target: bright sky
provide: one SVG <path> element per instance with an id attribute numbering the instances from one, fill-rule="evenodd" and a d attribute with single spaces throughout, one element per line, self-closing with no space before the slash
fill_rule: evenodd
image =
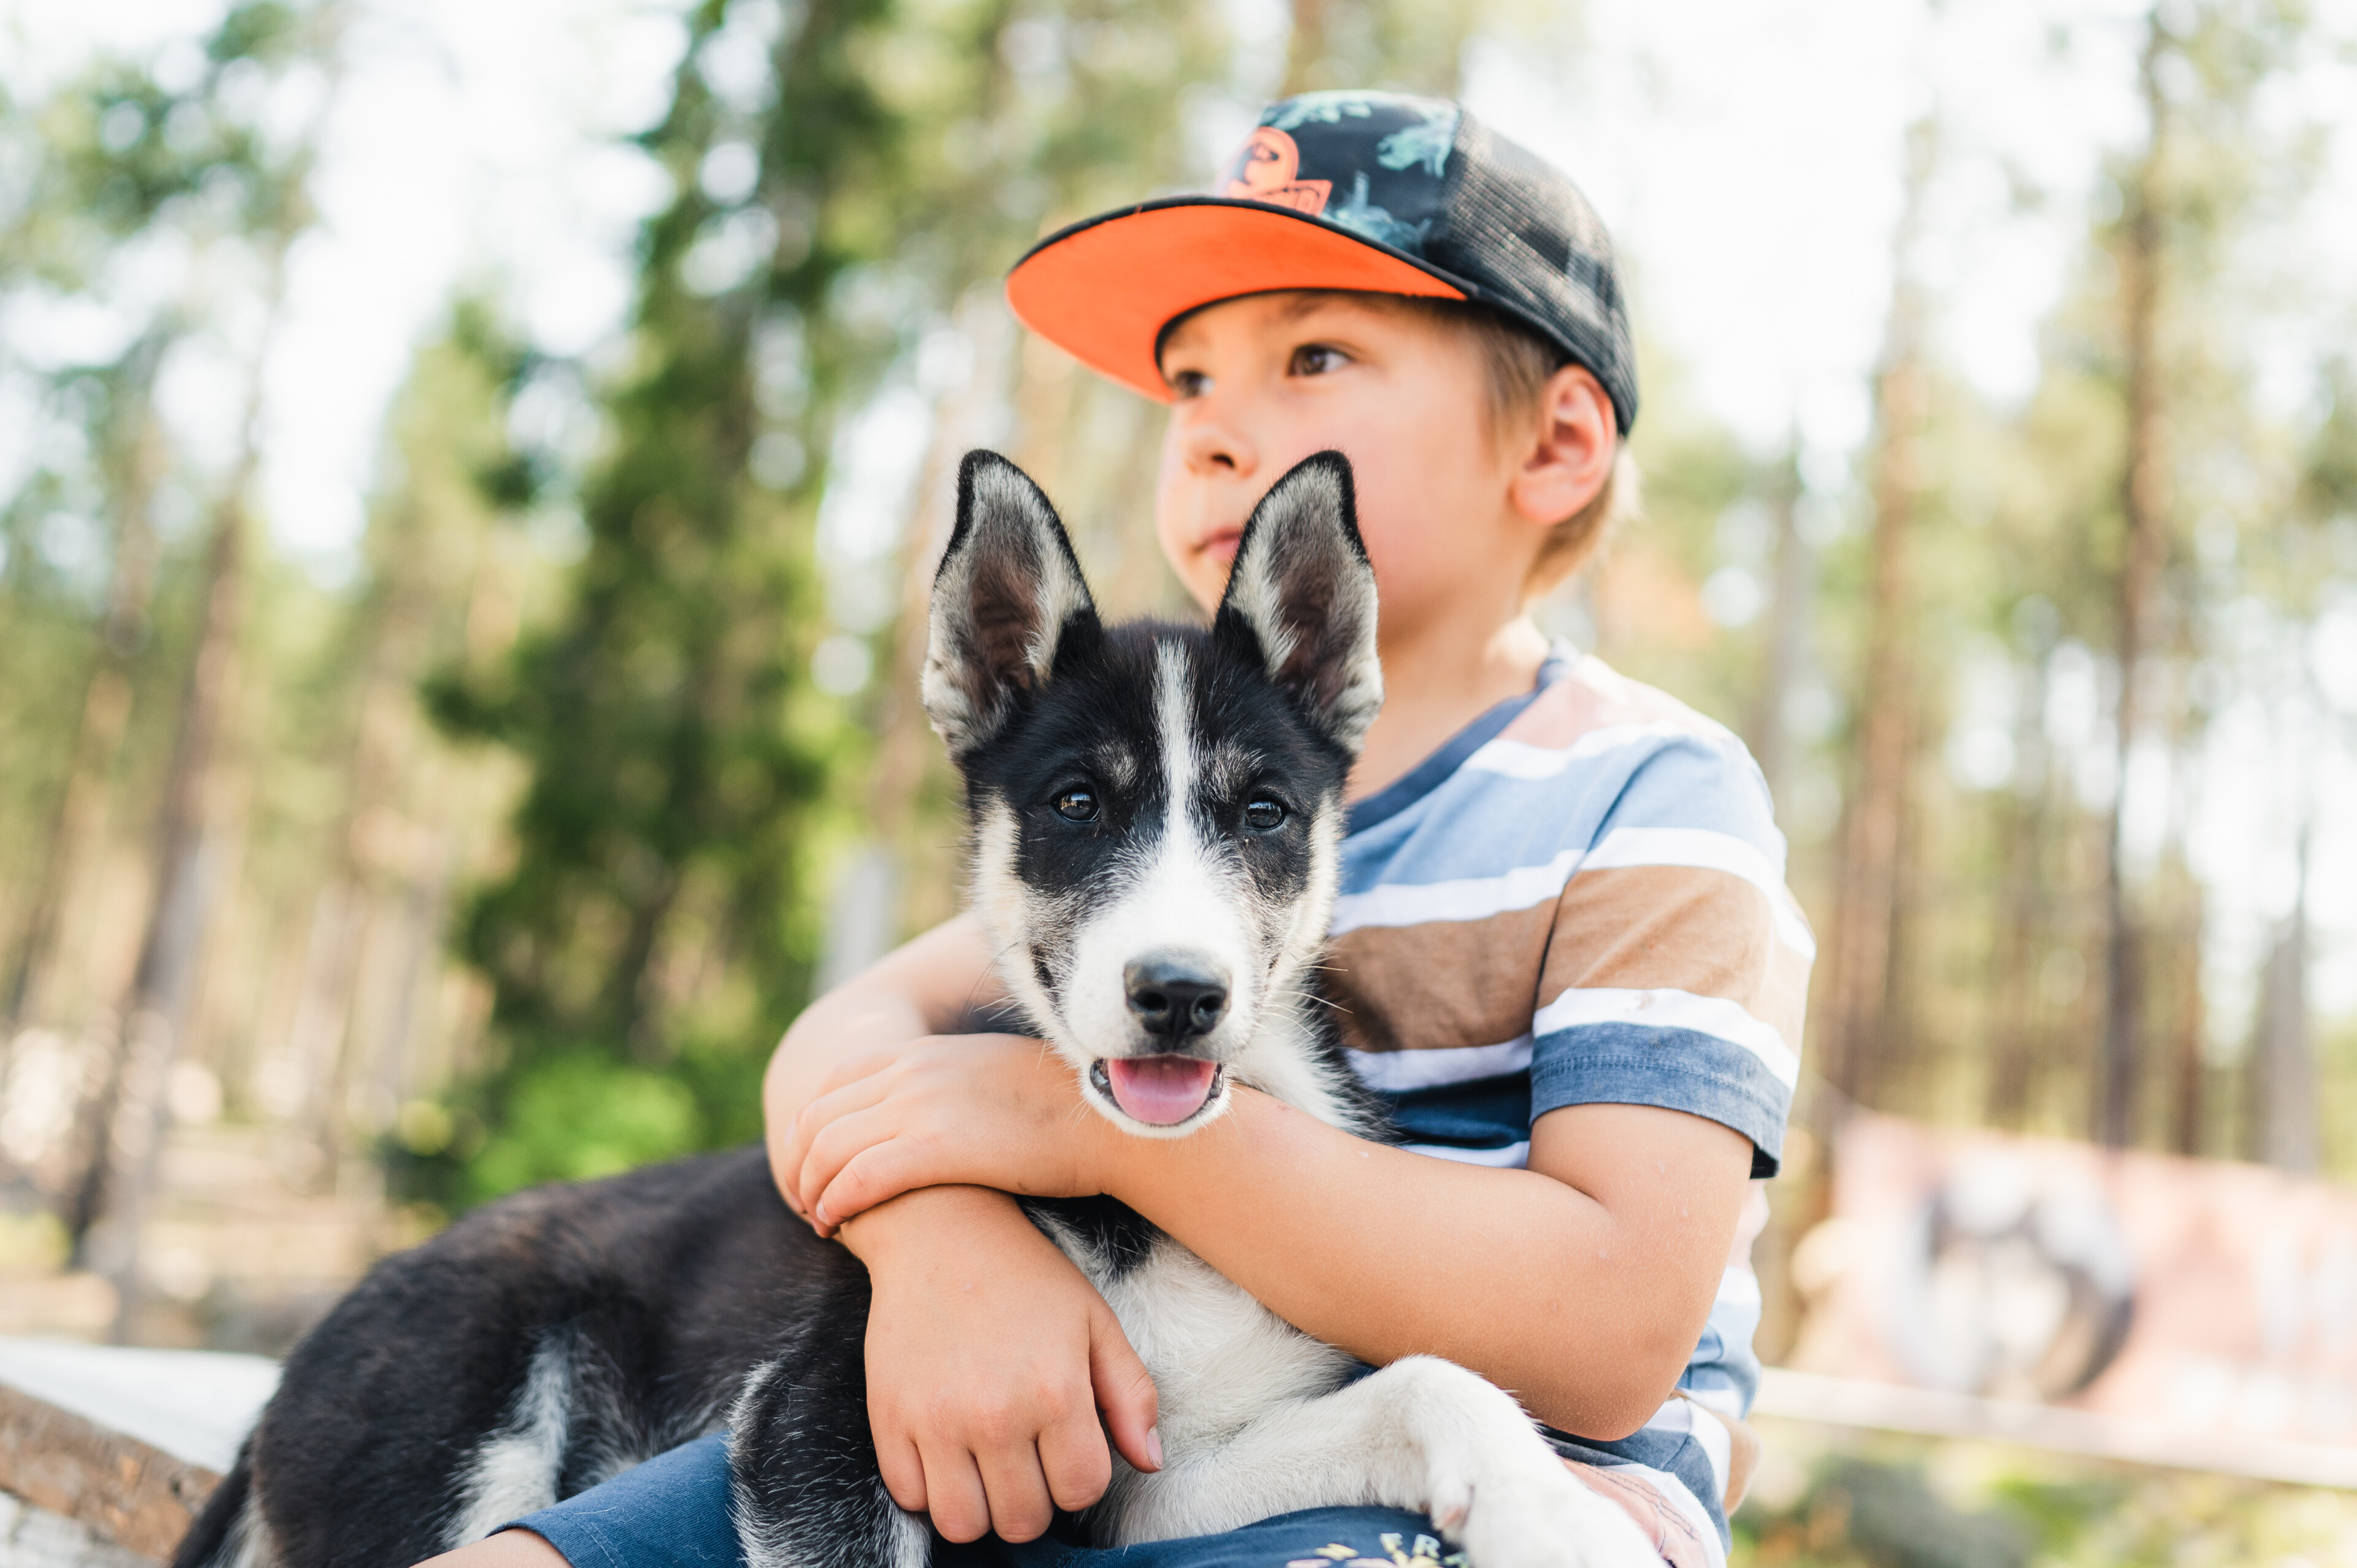
<path id="1" fill-rule="evenodd" d="M 1996 0 L 1934 12 L 1890 0 L 1587 0 L 1580 63 L 1566 74 L 1512 47 L 1477 45 L 1468 59 L 1470 100 L 1497 127 L 1562 162 L 1595 199 L 1629 259 L 1641 320 L 1686 364 L 1700 403 L 1763 453 L 1800 431 L 1812 484 L 1837 497 L 1868 423 L 1865 389 L 1887 306 L 1904 127 L 1936 103 L 1947 134 L 1919 266 L 1939 299 L 1941 352 L 1986 392 L 2018 398 L 2036 376 L 2035 329 L 2061 290 L 2102 156 L 2138 134 L 2132 83 L 2141 8 L 2126 0 Z M 324 221 L 295 257 L 290 313 L 266 371 L 264 510 L 283 546 L 329 579 L 350 569 L 387 403 L 456 286 L 489 282 L 547 349 L 579 353 L 611 340 L 627 301 L 632 226 L 664 198 L 663 177 L 612 139 L 658 113 L 683 38 L 673 5 L 619 0 L 354 0 L 355 30 L 316 187 Z M 2330 1014 L 2357 1008 L 2357 816 L 2349 716 L 2331 745 L 2321 719 L 2287 725 L 2251 703 L 2228 713 L 2202 773 L 2195 842 L 2218 895 L 2215 967 L 2222 1038 L 2241 1032 L 2254 955 L 2289 897 L 2290 790 L 2307 757 L 2324 811 L 2313 908 L 2322 930 L 2316 999 Z M 2357 341 L 2357 65 L 2319 58 L 2280 86 L 2266 113 L 2337 123 L 2324 199 L 2270 242 L 2302 260 L 2280 324 L 2259 349 L 2266 393 L 2287 403 L 2310 393 L 2305 368 L 2319 330 Z M 145 55 L 209 26 L 219 0 L 115 0 L 87 5 L 0 0 L 0 82 L 34 91 L 103 47 Z M 167 388 L 168 411 L 199 447 L 226 453 L 241 393 L 232 368 L 253 327 L 231 321 Z M 2319 672 L 2343 715 L 2357 715 L 2357 604 L 2325 623 Z M 104 346 L 104 322 L 0 320 L 23 351 Z M 1205 169 L 1249 119 L 1245 104 L 1198 106 Z M 1277 0 L 1228 0 L 1229 14 L 1265 42 L 1284 27 Z"/>

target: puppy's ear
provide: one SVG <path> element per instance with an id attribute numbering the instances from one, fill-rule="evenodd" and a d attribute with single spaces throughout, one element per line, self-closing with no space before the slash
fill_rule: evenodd
<path id="1" fill-rule="evenodd" d="M 1098 631 L 1096 612 L 1062 525 L 1044 494 L 1019 468 L 994 453 L 979 450 L 968 453 L 960 468 L 955 526 L 938 572 L 931 596 L 929 646 L 920 691 L 924 708 L 954 757 L 962 757 L 997 731 L 1019 694 L 1035 689 L 1051 671 L 1060 649 L 1076 635 Z"/>
<path id="2" fill-rule="evenodd" d="M 1295 694 L 1332 739 L 1355 756 L 1383 700 L 1383 679 L 1377 651 L 1376 581 L 1356 525 L 1352 472 L 1343 454 L 1327 450 L 1305 459 L 1278 480 L 1252 514 L 1241 540 L 1228 585 L 1214 623 L 1214 638 L 1233 645 L 1246 638 L 1274 681 Z"/>

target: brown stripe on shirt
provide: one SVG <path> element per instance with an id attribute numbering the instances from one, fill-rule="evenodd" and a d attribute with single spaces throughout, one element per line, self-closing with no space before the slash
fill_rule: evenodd
<path id="1" fill-rule="evenodd" d="M 1573 875 L 1554 908 L 1553 933 L 1535 997 L 1541 1008 L 1572 988 L 1666 989 L 1736 1002 L 1798 1049 L 1810 961 L 1778 939 L 1772 908 L 1766 895 L 1739 875 L 1715 868 L 1663 865 L 1586 870 Z"/>
<path id="2" fill-rule="evenodd" d="M 1541 972 L 1556 909 L 1552 901 L 1534 906 L 1475 920 L 1436 921 L 1401 927 L 1360 927 L 1335 938 L 1328 967 L 1329 995 L 1343 1007 L 1342 1027 L 1350 1047 L 1372 1053 L 1501 1044 L 1528 1031 L 1534 1008 L 1534 979 Z"/>

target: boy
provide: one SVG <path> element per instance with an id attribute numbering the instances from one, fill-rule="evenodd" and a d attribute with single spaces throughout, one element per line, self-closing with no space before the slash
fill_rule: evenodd
<path id="1" fill-rule="evenodd" d="M 1758 1301 L 1744 1258 L 1781 1146 L 1810 951 L 1759 773 L 1726 730 L 1541 636 L 1525 607 L 1593 553 L 1614 506 L 1620 446 L 1636 410 L 1633 357 L 1605 231 L 1564 177 L 1444 102 L 1372 93 L 1316 93 L 1273 105 L 1215 196 L 1155 201 L 1063 231 L 1017 265 L 1008 296 L 1026 324 L 1107 375 L 1173 404 L 1155 507 L 1160 542 L 1197 602 L 1215 604 L 1250 508 L 1293 462 L 1327 446 L 1349 455 L 1379 592 L 1386 701 L 1352 777 L 1331 978 L 1355 1067 L 1391 1101 L 1408 1147 L 1372 1145 L 1245 1090 L 1221 1122 L 1185 1140 L 1129 1139 L 1083 1110 L 1069 1073 L 1032 1040 L 962 1031 L 999 999 L 986 940 L 969 916 L 920 938 L 806 1011 L 774 1056 L 764 1092 L 773 1164 L 789 1202 L 867 1262 L 875 1290 L 866 1350 L 871 1415 L 887 1486 L 953 1543 L 936 1561 L 1078 1563 L 1092 1555 L 1040 1540 L 1055 1509 L 1084 1507 L 1107 1484 L 1110 1443 L 1131 1466 L 1158 1467 L 1153 1388 L 1105 1304 L 1006 1196 L 1109 1194 L 1132 1206 L 1300 1328 L 1377 1364 L 1416 1351 L 1448 1357 L 1516 1391 L 1585 1479 L 1625 1503 L 1679 1567 L 1724 1562 L 1724 1502 L 1738 1485 Z M 706 1438 L 461 1552 L 478 1568 L 628 1563 L 733 1559 L 723 1457 Z M 1125 1565 L 1398 1561 L 1425 1523 L 1388 1510 L 1333 1509 L 1121 1555 Z"/>

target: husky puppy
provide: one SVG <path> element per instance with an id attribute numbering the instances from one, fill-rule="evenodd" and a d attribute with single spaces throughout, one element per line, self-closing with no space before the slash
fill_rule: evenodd
<path id="1" fill-rule="evenodd" d="M 1346 775 L 1382 699 L 1374 579 L 1355 526 L 1350 466 L 1338 453 L 1314 456 L 1281 479 L 1252 516 L 1212 626 L 1102 625 L 1058 517 L 1032 481 L 998 456 L 976 452 L 962 467 L 956 527 L 936 580 L 922 699 L 967 781 L 975 905 L 1004 955 L 999 969 L 1026 1024 L 1070 1061 L 1092 1108 L 1139 1137 L 1184 1137 L 1220 1116 L 1244 1084 L 1337 1125 L 1373 1133 L 1381 1116 L 1351 1074 L 1312 992 L 1335 893 Z M 178 1552 L 178 1568 L 396 1568 L 468 1541 L 699 1434 L 727 1429 L 737 1528 L 752 1568 L 922 1568 L 932 1537 L 882 1487 L 866 1416 L 863 1352 L 870 1287 L 856 1259 L 812 1235 L 784 1207 L 758 1148 L 513 1196 L 377 1267 L 299 1347 L 241 1458 Z M 1512 1397 L 1467 1369 L 1425 1356 L 1372 1370 L 1290 1326 L 1128 1208 L 1093 1199 L 1026 1202 L 1028 1212 L 1102 1291 L 1157 1382 L 1166 1468 L 1150 1476 L 1123 1466 L 1084 1523 L 1098 1541 L 1121 1544 L 1207 1533 L 1315 1505 L 1383 1504 L 1428 1512 L 1477 1568 L 1635 1568 L 1659 1561 L 1625 1512 L 1571 1477 Z"/>

